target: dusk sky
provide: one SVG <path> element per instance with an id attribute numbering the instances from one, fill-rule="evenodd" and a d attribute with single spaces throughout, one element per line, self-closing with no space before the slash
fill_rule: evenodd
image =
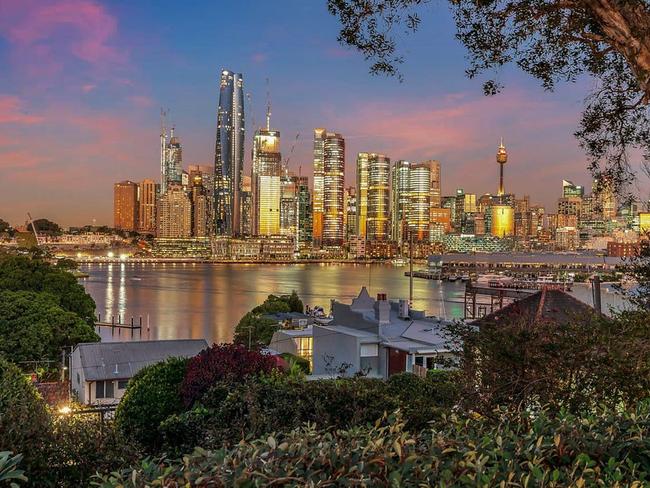
<path id="1" fill-rule="evenodd" d="M 346 140 L 346 185 L 354 185 L 356 153 L 360 151 L 382 152 L 394 160 L 441 160 L 443 194 L 452 194 L 458 186 L 475 193 L 496 192 L 498 170 L 494 155 L 501 135 L 509 151 L 505 190 L 532 197 L 531 202 L 544 204 L 552 212 L 564 178 L 590 186 L 585 158 L 573 137 L 588 81 L 546 94 L 535 81 L 511 67 L 498 75 L 507 88 L 500 96 L 484 98 L 480 81 L 465 79 L 465 50 L 454 38 L 454 26 L 445 2 L 435 2 L 423 16 L 421 30 L 401 41 L 403 80 L 371 76 L 362 55 L 337 44 L 338 20 L 327 13 L 325 0 L 280 0 L 275 2 L 247 0 L 166 1 L 0 0 L 0 218 L 22 225 L 27 212 L 65 225 L 112 224 L 113 182 L 126 179 L 159 178 L 159 107 L 167 107 L 183 146 L 183 164 L 213 164 L 219 73 L 223 67 L 242 73 L 253 104 L 247 106 L 246 171 L 249 175 L 252 126 L 264 122 L 267 77 L 270 81 L 273 127 L 281 131 L 283 155 L 288 155 L 296 134 L 300 134 L 289 166 L 311 177 L 313 128 L 320 126 L 343 134 Z"/>

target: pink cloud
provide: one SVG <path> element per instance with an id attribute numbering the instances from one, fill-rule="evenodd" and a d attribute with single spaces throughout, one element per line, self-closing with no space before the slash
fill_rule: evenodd
<path id="1" fill-rule="evenodd" d="M 94 90 L 95 90 L 96 86 L 95 84 L 83 84 L 81 88 L 84 93 L 88 93 Z"/>
<path id="2" fill-rule="evenodd" d="M 43 117 L 28 114 L 23 111 L 21 102 L 19 98 L 14 96 L 0 95 L 0 124 L 21 124 L 30 125 L 39 123 L 43 121 Z"/>
<path id="3" fill-rule="evenodd" d="M 142 95 L 134 95 L 127 98 L 135 107 L 142 108 L 148 108 L 154 105 L 154 101 L 150 98 L 146 96 Z"/>
<path id="4" fill-rule="evenodd" d="M 258 53 L 254 53 L 251 58 L 254 63 L 261 63 L 267 60 L 268 58 L 267 54 L 259 52 Z"/>
<path id="5" fill-rule="evenodd" d="M 72 0 L 44 1 L 23 0 L 15 2 L 9 1 L 4 17 L 5 21 L 0 22 L 0 31 L 13 43 L 24 49 L 42 49 L 41 53 L 47 52 L 54 53 L 54 49 L 41 43 L 50 41 L 54 35 L 64 32 L 68 38 L 74 32 L 73 39 L 69 46 L 71 51 L 76 57 L 92 64 L 119 63 L 125 61 L 125 54 L 109 43 L 117 30 L 117 20 L 101 5 L 92 0 Z"/>
<path id="6" fill-rule="evenodd" d="M 21 171 L 37 167 L 45 161 L 45 159 L 26 151 L 20 151 L 0 152 L 0 170 L 4 171 L 8 170 L 15 171 Z"/>

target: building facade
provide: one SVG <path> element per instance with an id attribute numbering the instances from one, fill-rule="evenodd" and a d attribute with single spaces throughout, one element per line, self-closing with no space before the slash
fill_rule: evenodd
<path id="1" fill-rule="evenodd" d="M 239 235 L 242 231 L 241 208 L 241 193 L 243 172 L 245 129 L 243 82 L 243 75 L 227 70 L 222 70 L 220 80 L 220 90 L 217 114 L 217 123 L 215 153 L 215 167 L 214 171 L 215 183 L 214 208 L 215 212 L 214 223 L 216 235 Z"/>
<path id="2" fill-rule="evenodd" d="M 280 211 L 281 189 L 281 176 L 282 168 L 280 148 L 280 131 L 271 130 L 268 124 L 266 129 L 258 129 L 255 134 L 253 145 L 251 182 L 252 186 L 252 208 L 253 222 L 252 229 L 254 235 L 280 235 Z"/>
<path id="3" fill-rule="evenodd" d="M 188 238 L 192 236 L 192 203 L 190 198 L 180 185 L 170 185 L 165 193 L 159 198 L 158 213 L 157 238 Z"/>
<path id="4" fill-rule="evenodd" d="M 115 229 L 130 231 L 138 231 L 138 216 L 139 212 L 138 195 L 138 183 L 127 180 L 114 184 L 114 225 Z"/>
<path id="5" fill-rule="evenodd" d="M 155 234 L 156 230 L 156 204 L 160 187 L 156 184 L 154 180 L 148 179 L 144 179 L 138 186 L 139 201 L 138 204 L 138 228 L 139 232 L 149 234 Z"/>

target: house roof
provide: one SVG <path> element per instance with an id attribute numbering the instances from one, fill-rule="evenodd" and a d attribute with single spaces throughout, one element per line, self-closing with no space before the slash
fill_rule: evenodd
<path id="1" fill-rule="evenodd" d="M 525 298 L 512 303 L 474 322 L 475 325 L 500 324 L 523 319 L 532 322 L 538 320 L 551 320 L 557 323 L 565 323 L 576 318 L 583 321 L 587 321 L 599 314 L 594 308 L 563 291 L 548 289 L 544 289 Z"/>
<path id="2" fill-rule="evenodd" d="M 204 339 L 196 340 L 190 339 L 188 340 L 167 340 L 94 343 L 81 343 L 76 346 L 80 357 L 80 367 L 84 370 L 85 381 L 98 381 L 112 379 L 127 379 L 133 377 L 138 371 L 147 366 L 174 357 L 192 357 L 209 346 Z"/>

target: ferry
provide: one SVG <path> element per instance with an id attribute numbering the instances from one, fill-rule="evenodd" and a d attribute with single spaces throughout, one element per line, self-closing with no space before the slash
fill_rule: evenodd
<path id="1" fill-rule="evenodd" d="M 392 265 L 400 267 L 400 266 L 404 266 L 407 264 L 407 260 L 403 258 L 399 257 L 400 258 L 395 258 L 391 260 Z"/>
<path id="2" fill-rule="evenodd" d="M 514 278 L 497 274 L 480 274 L 475 282 L 479 285 L 487 286 L 494 286 L 511 284 L 514 282 Z"/>

